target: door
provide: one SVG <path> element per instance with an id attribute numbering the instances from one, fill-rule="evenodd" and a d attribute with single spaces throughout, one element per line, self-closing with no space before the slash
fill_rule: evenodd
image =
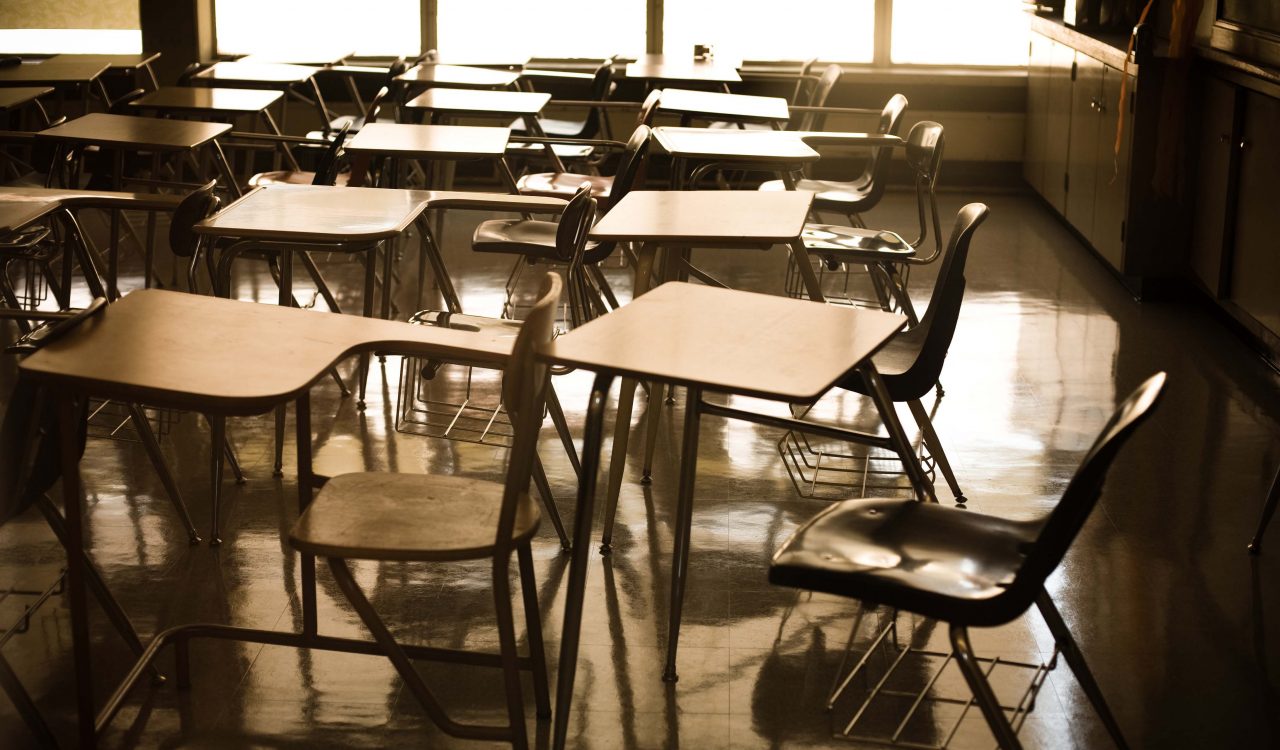
<path id="1" fill-rule="evenodd" d="M 1245 107 L 1241 139 L 1235 144 L 1240 158 L 1230 296 L 1237 305 L 1272 332 L 1280 335 L 1280 212 L 1276 196 L 1277 167 L 1280 163 L 1280 139 L 1275 136 L 1280 130 L 1280 101 L 1249 90 L 1245 95 Z"/>
<path id="2" fill-rule="evenodd" d="M 1067 184 L 1064 216 L 1075 229 L 1087 238 L 1092 238 L 1097 179 L 1099 171 L 1098 159 L 1101 121 L 1100 108 L 1105 106 L 1102 100 L 1102 84 L 1103 64 L 1083 54 L 1077 54 L 1075 79 L 1071 99 L 1071 120 L 1067 167 Z"/>
<path id="3" fill-rule="evenodd" d="M 1194 214 L 1192 218 L 1190 261 L 1193 272 L 1215 298 L 1222 296 L 1225 278 L 1223 273 L 1224 251 L 1228 238 L 1230 207 L 1231 164 L 1236 146 L 1235 127 L 1238 88 L 1220 79 L 1206 76 L 1198 80 L 1196 90 L 1199 96 L 1199 131 L 1196 137 L 1196 165 Z"/>
<path id="4" fill-rule="evenodd" d="M 1046 154 L 1049 122 L 1049 105 L 1052 40 L 1037 34 L 1031 34 L 1029 50 L 1027 109 L 1025 129 L 1023 173 L 1025 181 L 1038 193 L 1045 195 Z"/>
<path id="5" fill-rule="evenodd" d="M 1099 123 L 1099 135 L 1097 147 L 1095 194 L 1092 231 L 1088 234 L 1095 250 L 1117 271 L 1124 272 L 1124 243 L 1128 211 L 1130 164 L 1133 123 L 1133 104 L 1136 98 L 1136 76 L 1129 75 L 1124 102 L 1120 101 L 1121 83 L 1125 74 L 1118 69 L 1103 65 L 1100 102 L 1097 108 Z M 1126 112 L 1118 155 L 1116 151 L 1117 129 L 1119 125 L 1118 113 L 1122 106 Z"/>
<path id="6" fill-rule="evenodd" d="M 1048 91 L 1044 178 L 1042 195 L 1061 214 L 1065 214 L 1066 196 L 1065 187 L 1070 136 L 1070 125 L 1072 98 L 1072 71 L 1076 54 L 1073 49 L 1049 40 L 1045 40 L 1049 46 Z"/>

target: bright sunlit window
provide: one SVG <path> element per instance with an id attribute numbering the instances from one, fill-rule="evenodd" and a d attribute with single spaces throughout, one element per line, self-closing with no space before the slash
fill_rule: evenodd
<path id="1" fill-rule="evenodd" d="M 837 62 L 871 62 L 874 51 L 874 0 L 667 0 L 664 4 L 663 44 L 666 55 L 691 56 L 694 44 L 711 44 L 717 58 L 733 61 L 748 60 L 804 60 L 815 57 Z"/>
<path id="2" fill-rule="evenodd" d="M 646 0 L 610 0 L 606 4 L 593 0 L 544 0 L 540 2 L 512 2 L 508 0 L 437 0 L 437 31 L 438 49 L 443 62 L 504 61 L 534 57 L 569 58 L 604 58 L 616 55 L 634 57 L 644 52 L 646 37 Z"/>
<path id="3" fill-rule="evenodd" d="M 142 52 L 138 0 L 61 0 L 54 2 L 31 0 L 0 0 L 0 42 L 0 49 L 5 53 L 24 55 L 71 53 L 92 54 L 135 54 Z"/>
<path id="4" fill-rule="evenodd" d="M 892 14 L 891 59 L 894 63 L 974 65 L 1026 65 L 1030 17 L 1022 0 L 969 0 L 963 3 L 952 0 L 894 0 Z"/>
<path id="5" fill-rule="evenodd" d="M 355 4 L 345 0 L 215 0 L 215 23 L 218 54 L 253 54 L 288 62 L 327 62 L 332 54 L 388 57 L 417 55 L 421 46 L 421 0 L 362 0 Z"/>

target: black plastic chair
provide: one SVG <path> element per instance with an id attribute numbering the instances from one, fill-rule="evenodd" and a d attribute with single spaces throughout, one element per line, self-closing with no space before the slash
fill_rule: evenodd
<path id="1" fill-rule="evenodd" d="M 347 184 L 347 173 L 340 172 L 340 158 L 345 142 L 351 131 L 351 124 L 347 123 L 339 126 L 327 143 L 317 138 L 317 144 L 324 143 L 323 149 L 317 158 L 314 171 L 300 170 L 278 170 L 254 174 L 248 181 L 249 187 L 256 187 L 277 184 L 310 185 L 326 185 Z M 316 148 L 311 144 L 305 144 L 305 148 Z"/>
<path id="2" fill-rule="evenodd" d="M 969 627 L 994 627 L 1014 620 L 1034 603 L 1041 612 L 1061 652 L 1118 747 L 1128 747 L 1098 685 L 1044 585 L 1048 576 L 1057 568 L 1098 500 L 1107 472 L 1123 444 L 1159 401 L 1167 376 L 1158 372 L 1137 388 L 1115 411 L 1079 467 L 1056 507 L 1044 519 L 1016 521 L 936 504 L 900 499 L 858 499 L 834 504 L 803 525 L 775 554 L 768 574 L 771 583 L 858 599 L 866 603 L 905 610 L 948 623 L 955 658 L 1001 748 L 1010 750 L 1021 746 L 981 669 L 969 643 Z"/>
<path id="3" fill-rule="evenodd" d="M 588 110 L 586 117 L 581 119 L 559 119 L 538 117 L 538 122 L 544 134 L 549 137 L 585 139 L 597 138 L 604 130 L 604 111 L 598 107 L 593 107 Z M 614 88 L 612 77 L 613 60 L 602 60 L 592 74 L 586 99 L 590 101 L 606 101 Z M 558 71 L 547 71 L 526 67 L 520 79 L 528 85 L 544 76 L 550 82 L 556 82 L 563 79 L 557 77 Z M 530 135 L 523 120 L 516 120 L 510 124 L 512 135 Z"/>

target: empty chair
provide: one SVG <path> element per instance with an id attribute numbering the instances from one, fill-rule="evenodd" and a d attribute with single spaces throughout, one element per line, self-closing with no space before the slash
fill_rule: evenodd
<path id="1" fill-rule="evenodd" d="M 941 229 L 937 206 L 936 185 L 940 170 L 944 143 L 944 129 L 938 123 L 923 121 L 913 126 L 906 140 L 905 159 L 912 173 L 917 199 L 918 233 L 915 239 L 909 241 L 893 231 L 828 224 L 806 223 L 802 240 L 811 257 L 822 262 L 827 269 L 850 263 L 865 265 L 871 273 L 883 309 L 900 309 L 907 315 L 913 327 L 918 320 L 907 290 L 908 275 L 902 272 L 902 266 L 928 264 L 938 260 L 942 251 Z M 933 252 L 919 253 L 930 235 L 932 224 Z"/>
<path id="2" fill-rule="evenodd" d="M 247 183 L 252 187 L 274 184 L 329 185 L 346 184 L 349 174 L 339 170 L 342 149 L 352 127 L 349 122 L 340 126 L 334 133 L 332 137 L 323 147 L 321 154 L 317 157 L 314 171 L 300 170 L 278 170 L 254 174 Z"/>
<path id="3" fill-rule="evenodd" d="M 529 491 L 550 368 L 535 357 L 551 341 L 562 284 L 557 274 L 546 274 L 536 303 L 517 335 L 503 382 L 503 400 L 511 415 L 515 435 L 504 484 L 436 474 L 352 473 L 330 479 L 290 532 L 290 542 L 298 551 L 325 557 L 336 582 L 424 710 L 442 730 L 454 736 L 510 742 L 516 748 L 528 747 L 520 670 L 531 671 L 537 716 L 550 718 L 550 701 L 531 546 L 542 517 Z M 499 655 L 455 651 L 450 661 L 501 667 L 507 707 L 507 726 L 464 724 L 451 719 L 371 605 L 347 565 L 347 559 L 428 562 L 491 559 L 493 596 L 496 609 Z M 517 557 L 527 633 L 529 656 L 518 655 L 511 599 L 510 558 Z"/>
<path id="4" fill-rule="evenodd" d="M 957 216 L 947 248 L 943 256 L 928 308 L 918 324 L 894 337 L 872 359 L 893 401 L 907 403 L 923 434 L 926 446 L 955 496 L 961 500 L 964 496 L 929 417 L 920 400 L 937 385 L 958 320 L 966 283 L 964 272 L 973 234 L 988 215 L 988 208 L 978 202 L 963 207 Z M 841 388 L 868 396 L 867 386 L 860 375 L 854 373 L 836 385 Z"/>
<path id="5" fill-rule="evenodd" d="M 574 195 L 583 183 L 589 184 L 592 196 L 612 206 L 616 201 L 611 198 L 615 182 L 622 181 L 624 192 L 630 188 L 650 141 L 650 127 L 640 123 L 627 142 L 614 175 L 592 175 L 568 172 L 535 173 L 522 176 L 516 183 L 520 194 L 553 197 L 567 198 Z"/>
<path id="6" fill-rule="evenodd" d="M 968 628 L 1000 626 L 1020 616 L 1034 603 L 1041 612 L 1057 645 L 1117 746 L 1127 745 L 1079 648 L 1045 588 L 1046 578 L 1057 568 L 1097 502 L 1109 468 L 1123 444 L 1159 401 L 1166 377 L 1159 372 L 1144 382 L 1118 407 L 1083 460 L 1056 507 L 1042 519 L 1017 521 L 909 499 L 859 499 L 835 503 L 803 525 L 774 555 L 769 572 L 770 583 L 858 599 L 866 603 L 904 610 L 949 623 L 952 653 L 1001 748 L 1012 750 L 1021 746 L 970 646 Z"/>
<path id="7" fill-rule="evenodd" d="M 825 107 L 830 94 L 843 75 L 843 67 L 833 64 L 826 66 L 821 75 L 812 81 L 812 88 L 807 99 L 794 101 L 795 105 L 814 108 Z M 793 117 L 788 121 L 785 129 L 793 131 L 809 131 L 822 130 L 825 125 L 826 114 L 819 112 L 800 110 L 798 117 Z M 774 129 L 767 123 L 747 123 L 718 121 L 711 123 L 709 127 L 720 129 L 740 129 L 769 130 Z M 807 79 L 801 77 L 801 84 Z M 798 82 L 797 91 L 802 87 Z"/>
<path id="8" fill-rule="evenodd" d="M 549 137 L 588 139 L 600 137 L 606 127 L 603 110 L 598 107 L 592 107 L 587 110 L 586 116 L 580 119 L 560 119 L 539 117 L 538 122 L 544 134 Z M 613 59 L 604 59 L 591 74 L 586 101 L 606 101 L 615 87 L 612 78 Z M 541 70 L 525 67 L 520 80 L 527 84 L 543 80 L 552 83 L 565 80 L 570 75 L 557 71 Z M 525 122 L 520 118 L 510 124 L 511 132 L 515 135 L 529 135 Z"/>
<path id="9" fill-rule="evenodd" d="M 856 226 L 865 226 L 858 215 L 874 207 L 881 199 L 885 190 L 892 151 L 890 147 L 874 147 L 862 173 L 849 182 L 839 181 L 804 179 L 796 181 L 796 189 L 815 192 L 813 207 L 814 211 L 831 211 L 845 216 Z M 902 116 L 907 106 L 907 99 L 900 94 L 895 94 L 886 104 L 881 113 L 876 133 L 898 135 L 902 122 Z M 772 180 L 762 184 L 759 190 L 786 190 L 783 180 Z"/>

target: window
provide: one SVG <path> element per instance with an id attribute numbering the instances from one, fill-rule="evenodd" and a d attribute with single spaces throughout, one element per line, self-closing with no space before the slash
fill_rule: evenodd
<path id="1" fill-rule="evenodd" d="M 665 54 L 691 56 L 694 44 L 712 44 L 717 57 L 728 60 L 805 60 L 813 57 L 840 62 L 871 62 L 873 58 L 875 27 L 875 0 L 667 0 L 664 4 L 663 45 Z"/>
<path id="2" fill-rule="evenodd" d="M 29 0 L 0 0 L 0 15 L 6 28 L 0 29 L 0 51 L 16 54 L 45 54 L 68 53 L 103 54 L 136 54 L 142 51 L 138 3 L 134 0 L 63 0 L 59 2 L 33 2 Z"/>
<path id="3" fill-rule="evenodd" d="M 487 56 L 500 61 L 533 57 L 570 58 L 604 58 L 616 55 L 634 57 L 644 53 L 646 40 L 646 0 L 611 0 L 607 3 L 590 0 L 546 0 L 537 3 L 506 0 L 437 0 L 437 45 L 442 60 L 448 62 L 473 60 L 483 62 Z"/>
<path id="4" fill-rule="evenodd" d="M 244 54 L 260 54 L 296 62 L 323 62 L 335 49 L 341 54 L 390 57 L 417 55 L 421 47 L 421 0 L 363 0 L 355 5 L 345 0 L 312 0 L 284 2 L 279 0 L 215 0 L 215 24 L 218 53 L 223 55 Z"/>
<path id="5" fill-rule="evenodd" d="M 980 65 L 1026 65 L 1029 34 L 1029 15 L 1022 0 L 970 0 L 966 2 L 951 0 L 893 0 L 892 16 L 891 59 L 892 63 Z"/>

